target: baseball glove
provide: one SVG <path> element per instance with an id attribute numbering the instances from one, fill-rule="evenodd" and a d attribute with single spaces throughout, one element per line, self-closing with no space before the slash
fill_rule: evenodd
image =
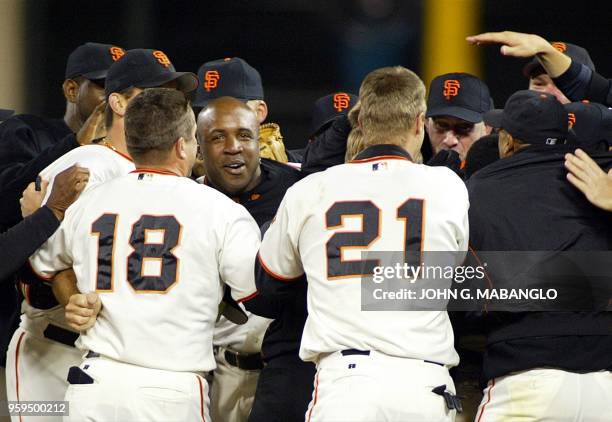
<path id="1" fill-rule="evenodd" d="M 267 123 L 260 126 L 260 134 L 259 138 L 260 152 L 260 157 L 270 159 L 284 163 L 288 162 L 288 158 L 286 153 L 282 135 L 281 134 L 279 125 L 274 123 Z"/>

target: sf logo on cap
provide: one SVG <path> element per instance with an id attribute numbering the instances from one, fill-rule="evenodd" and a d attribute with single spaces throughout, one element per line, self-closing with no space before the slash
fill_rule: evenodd
<path id="1" fill-rule="evenodd" d="M 572 129 L 576 121 L 576 118 L 575 113 L 571 112 L 569 112 L 568 115 L 568 123 L 569 129 Z"/>
<path id="2" fill-rule="evenodd" d="M 210 70 L 205 73 L 204 78 L 204 87 L 208 93 L 211 89 L 215 89 L 218 85 L 218 81 L 220 78 L 218 71 L 214 70 Z"/>
<path id="3" fill-rule="evenodd" d="M 344 93 L 336 93 L 333 97 L 333 103 L 334 107 L 339 113 L 346 109 L 350 106 L 350 98 L 348 94 Z"/>
<path id="4" fill-rule="evenodd" d="M 565 43 L 561 42 L 554 42 L 550 44 L 557 50 L 563 53 L 565 53 L 567 49 L 567 45 Z"/>
<path id="5" fill-rule="evenodd" d="M 444 84 L 443 93 L 444 97 L 448 100 L 450 100 L 450 98 L 458 95 L 460 87 L 461 87 L 460 83 L 458 80 L 450 79 L 449 80 L 445 80 Z"/>
<path id="6" fill-rule="evenodd" d="M 109 50 L 110 54 L 113 61 L 116 61 L 122 57 L 125 53 L 125 52 L 122 48 L 113 46 Z"/>
<path id="7" fill-rule="evenodd" d="M 168 67 L 172 64 L 169 59 L 167 55 L 163 52 L 159 50 L 153 51 L 153 55 L 157 60 L 160 64 L 167 68 Z"/>

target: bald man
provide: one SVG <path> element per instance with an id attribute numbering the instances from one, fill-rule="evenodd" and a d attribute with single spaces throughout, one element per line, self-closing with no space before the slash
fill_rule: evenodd
<path id="1" fill-rule="evenodd" d="M 257 222 L 260 227 L 273 218 L 287 189 L 301 178 L 301 172 L 287 165 L 260 157 L 259 138 L 259 124 L 256 113 L 243 102 L 232 97 L 222 97 L 212 101 L 199 113 L 197 133 L 200 142 L 205 171 L 204 183 L 220 191 L 244 206 Z M 307 389 L 302 418 L 310 397 L 314 372 L 312 365 L 302 363 L 296 355 L 305 319 L 306 299 L 305 290 L 298 296 L 290 296 L 288 305 L 272 304 L 257 312 L 267 318 L 250 314 L 246 325 L 236 325 L 222 316 L 217 323 L 213 342 L 217 364 L 211 391 L 211 415 L 213 420 L 246 421 L 249 417 L 264 360 L 277 355 L 294 354 L 298 365 L 309 365 L 310 374 L 304 383 Z M 298 309 L 303 309 L 304 317 L 298 319 L 296 325 L 293 320 L 282 318 L 286 308 L 289 313 L 295 308 L 297 300 Z M 267 332 L 262 354 L 262 342 L 271 319 L 275 319 Z"/>

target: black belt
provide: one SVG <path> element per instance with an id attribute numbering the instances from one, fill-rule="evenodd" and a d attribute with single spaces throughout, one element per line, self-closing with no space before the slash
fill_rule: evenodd
<path id="1" fill-rule="evenodd" d="M 49 324 L 43 333 L 44 337 L 51 340 L 61 343 L 70 347 L 75 347 L 75 343 L 79 336 L 79 333 L 76 333 L 52 324 Z"/>
<path id="2" fill-rule="evenodd" d="M 224 352 L 224 357 L 228 364 L 232 366 L 237 367 L 244 370 L 259 370 L 263 368 L 263 361 L 260 353 L 248 354 L 242 354 L 225 349 Z"/>
<path id="3" fill-rule="evenodd" d="M 342 356 L 359 355 L 364 355 L 369 356 L 371 351 L 367 350 L 350 349 L 346 349 L 341 351 Z M 440 366 L 444 366 L 443 364 L 438 362 L 427 360 L 423 360 L 425 363 L 429 363 L 434 364 Z"/>

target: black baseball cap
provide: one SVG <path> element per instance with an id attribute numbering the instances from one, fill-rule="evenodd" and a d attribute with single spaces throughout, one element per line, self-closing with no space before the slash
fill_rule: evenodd
<path id="1" fill-rule="evenodd" d="M 563 42 L 551 42 L 551 44 L 554 48 L 568 56 L 575 62 L 585 65 L 593 71 L 595 71 L 595 66 L 587 50 L 577 45 Z M 533 77 L 545 72 L 544 69 L 538 60 L 535 57 L 523 67 L 523 75 L 528 78 Z"/>
<path id="2" fill-rule="evenodd" d="M 586 102 L 574 102 L 563 105 L 568 114 L 569 127 L 574 131 L 577 143 L 583 145 L 595 145 L 603 141 L 612 146 L 612 110 L 601 104 Z"/>
<path id="3" fill-rule="evenodd" d="M 215 60 L 204 63 L 198 70 L 199 89 L 196 92 L 192 104 L 193 107 L 205 107 L 207 103 L 217 98 L 228 96 L 244 101 L 264 99 L 264 92 L 261 77 L 258 71 L 247 63 L 246 61 L 238 57 L 234 57 Z"/>
<path id="4" fill-rule="evenodd" d="M 566 110 L 553 95 L 527 90 L 522 90 L 514 93 L 506 102 L 503 110 L 494 110 L 488 113 L 486 119 L 491 126 L 504 129 L 513 137 L 529 144 L 556 145 L 564 143 L 568 137 L 568 118 Z"/>
<path id="5" fill-rule="evenodd" d="M 350 110 L 358 101 L 358 96 L 351 93 L 341 92 L 336 92 L 322 97 L 316 100 L 313 106 L 312 113 L 312 119 L 310 131 L 310 136 L 312 136 L 319 132 L 336 118 L 341 115 L 346 115 Z"/>
<path id="6" fill-rule="evenodd" d="M 146 88 L 157 87 L 172 81 L 177 81 L 179 90 L 185 92 L 193 91 L 197 87 L 198 83 L 196 75 L 190 72 L 176 72 L 174 67 L 166 54 L 159 50 L 145 49 L 133 49 L 126 51 L 124 56 L 110 67 L 105 84 L 105 92 L 107 97 L 114 92 L 119 92 L 130 87 Z"/>
<path id="7" fill-rule="evenodd" d="M 80 76 L 92 80 L 97 80 L 106 78 L 108 71 L 112 64 L 124 55 L 125 51 L 121 48 L 113 45 L 88 42 L 78 47 L 69 55 L 66 66 L 65 79 L 71 79 Z"/>
<path id="8" fill-rule="evenodd" d="M 427 101 L 427 108 L 426 117 L 450 116 L 465 120 L 472 123 L 477 123 L 483 121 L 483 114 L 492 108 L 492 102 L 488 87 L 484 82 L 475 76 L 465 73 L 449 73 L 435 77 L 430 84 L 429 93 Z"/>

